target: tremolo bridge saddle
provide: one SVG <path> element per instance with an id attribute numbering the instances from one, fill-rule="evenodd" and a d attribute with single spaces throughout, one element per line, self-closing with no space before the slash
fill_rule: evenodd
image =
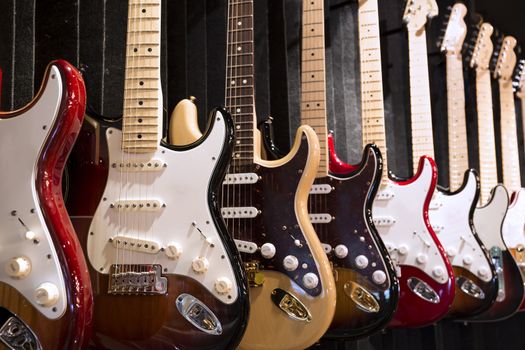
<path id="1" fill-rule="evenodd" d="M 110 269 L 108 292 L 110 294 L 151 295 L 167 294 L 167 278 L 161 276 L 162 269 L 161 265 L 127 265 L 112 265 Z"/>

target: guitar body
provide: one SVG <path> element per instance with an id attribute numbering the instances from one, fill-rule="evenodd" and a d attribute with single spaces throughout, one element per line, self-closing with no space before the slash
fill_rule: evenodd
<path id="1" fill-rule="evenodd" d="M 4 199 L 0 204 L 2 208 L 0 249 L 0 348 L 15 349 L 80 349 L 85 347 L 90 336 L 93 308 L 91 285 L 82 251 L 64 204 L 61 190 L 62 174 L 68 156 L 80 130 L 85 108 L 85 87 L 80 74 L 70 63 L 60 60 L 51 63 L 48 67 L 41 87 L 34 100 L 22 109 L 12 112 L 0 112 L 0 148 L 2 152 L 0 163 L 4 171 L 0 191 Z"/>
<path id="2" fill-rule="evenodd" d="M 362 337 L 373 333 L 385 327 L 390 320 L 396 308 L 399 288 L 394 268 L 387 252 L 373 224 L 371 214 L 371 205 L 379 184 L 382 171 L 380 152 L 376 146 L 370 145 L 365 148 L 361 163 L 346 173 L 316 179 L 309 200 L 310 214 L 316 232 L 335 271 L 337 295 L 337 306 L 330 330 L 325 334 L 325 338 L 346 339 Z M 264 143 L 266 152 L 272 159 L 279 158 L 281 153 L 273 141 L 273 131 L 270 121 L 262 125 Z M 330 150 L 333 150 L 333 138 L 330 134 L 328 139 Z M 319 219 L 322 214 L 329 219 Z"/>
<path id="3" fill-rule="evenodd" d="M 479 181 L 474 170 L 469 170 L 465 172 L 463 184 L 456 192 L 452 193 L 438 189 L 435 193 L 430 206 L 429 214 L 431 223 L 454 269 L 454 274 L 456 281 L 456 294 L 450 311 L 447 316 L 453 318 L 462 318 L 475 316 L 490 308 L 496 298 L 498 283 L 495 269 L 485 248 L 476 233 L 473 222 L 473 216 L 479 196 Z"/>
<path id="4" fill-rule="evenodd" d="M 373 203 L 372 212 L 375 225 L 394 262 L 397 266 L 400 292 L 398 306 L 389 327 L 415 327 L 429 325 L 444 317 L 448 312 L 453 302 L 455 291 L 453 270 L 438 239 L 429 222 L 428 216 L 429 206 L 437 181 L 437 171 L 434 161 L 428 157 L 421 157 L 416 175 L 408 180 L 389 179 L 388 184 L 380 188 Z M 331 173 L 338 173 L 352 169 L 353 167 L 332 156 L 330 164 Z"/>
<path id="5" fill-rule="evenodd" d="M 84 145 L 79 145 L 69 166 L 71 187 L 68 203 L 75 223 L 89 259 L 95 297 L 94 342 L 99 349 L 221 349 L 234 348 L 240 340 L 247 320 L 248 300 L 245 276 L 233 241 L 227 234 L 216 203 L 216 189 L 220 186 L 231 155 L 233 125 L 230 116 L 220 110 L 214 110 L 206 133 L 202 138 L 184 148 L 161 144 L 153 154 L 123 154 L 120 148 L 122 133 L 115 125 L 99 122 L 84 125 Z M 137 288 L 132 276 L 141 273 L 154 282 Z M 95 187 L 83 189 L 79 180 L 98 176 Z M 146 206 L 150 204 L 148 211 L 126 211 L 125 205 Z M 141 172 L 131 171 L 136 163 L 151 170 Z M 117 283 L 129 283 L 122 287 Z"/>

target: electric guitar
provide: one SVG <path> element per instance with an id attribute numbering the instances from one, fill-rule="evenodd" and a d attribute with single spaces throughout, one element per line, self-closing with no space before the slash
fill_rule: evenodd
<path id="1" fill-rule="evenodd" d="M 380 188 L 373 203 L 372 212 L 375 224 L 394 262 L 398 267 L 400 294 L 398 307 L 390 324 L 391 327 L 413 327 L 431 324 L 442 318 L 448 312 L 454 296 L 453 270 L 428 220 L 429 204 L 436 186 L 437 172 L 433 159 L 420 152 L 421 158 L 416 157 L 419 143 L 414 143 L 414 164 L 417 171 L 411 179 L 403 180 L 390 174 L 390 179 L 385 173 L 382 179 Z M 361 42 L 362 116 L 363 144 L 374 143 L 380 147 L 383 158 L 383 167 L 388 170 L 381 68 L 380 41 L 378 35 L 367 35 Z M 409 28 L 409 38 L 417 36 L 417 45 L 411 52 L 411 63 L 414 59 L 413 54 L 417 52 L 419 61 L 424 59 L 422 66 L 426 64 L 426 47 L 422 47 L 425 51 L 421 51 L 422 42 L 426 45 L 424 30 L 426 16 L 435 12 L 437 8 L 433 2 L 410 0 L 405 11 L 405 20 Z M 330 166 L 332 172 L 339 173 L 351 167 L 338 159 L 332 151 Z M 422 84 L 418 89 L 424 89 L 426 71 L 421 75 Z M 372 14 L 377 19 L 377 6 Z M 416 79 L 411 79 L 411 89 Z M 414 46 L 414 41 L 410 40 L 410 45 Z M 413 100 L 413 107 L 417 103 Z"/>
<path id="2" fill-rule="evenodd" d="M 74 160 L 70 164 L 70 206 L 73 219 L 89 260 L 95 297 L 94 342 L 99 349 L 202 349 L 235 348 L 240 340 L 247 320 L 248 304 L 246 281 L 235 245 L 227 233 L 216 203 L 216 197 L 229 161 L 233 144 L 233 125 L 226 111 L 214 110 L 205 136 L 186 146 L 170 146 L 162 141 L 162 92 L 160 86 L 160 0 L 131 0 L 129 4 L 123 112 L 121 127 L 98 121 L 86 125 L 82 141 L 77 147 Z"/>
<path id="3" fill-rule="evenodd" d="M 498 293 L 494 304 L 486 311 L 470 320 L 490 321 L 504 319 L 513 314 L 522 302 L 524 290 L 519 268 L 504 242 L 502 235 L 502 225 L 508 206 L 508 196 L 505 187 L 497 184 L 497 174 L 495 140 L 492 106 L 492 91 L 490 78 L 489 63 L 491 59 L 493 48 L 491 36 L 493 30 L 491 24 L 483 23 L 479 29 L 479 33 L 474 48 L 470 65 L 476 69 L 476 85 L 477 101 L 480 167 L 481 193 L 480 204 L 486 205 L 475 210 L 474 217 L 474 223 L 480 237 L 488 248 L 492 260 L 496 268 L 498 279 Z"/>
<path id="4" fill-rule="evenodd" d="M 301 126 L 297 132 L 294 144 L 289 154 L 277 161 L 262 160 L 260 153 L 260 139 L 255 127 L 253 12 L 253 1 L 239 0 L 229 0 L 228 5 L 226 90 L 226 107 L 235 119 L 235 144 L 232 162 L 225 179 L 220 197 L 223 217 L 242 257 L 248 277 L 250 288 L 250 317 L 247 329 L 239 348 L 252 350 L 263 349 L 303 349 L 313 344 L 324 334 L 333 318 L 336 297 L 333 276 L 327 258 L 308 218 L 307 199 L 319 162 L 319 143 L 314 131 L 309 126 Z M 177 134 L 176 130 L 185 122 L 174 117 L 170 126 L 171 141 L 179 145 L 179 138 L 187 143 L 199 135 L 197 129 L 185 127 L 187 131 Z"/>
<path id="5" fill-rule="evenodd" d="M 486 249 L 477 234 L 473 222 L 474 211 L 479 197 L 479 180 L 475 170 L 469 169 L 467 139 L 465 113 L 465 97 L 463 77 L 463 67 L 461 50 L 466 33 L 464 18 L 467 12 L 466 6 L 457 2 L 452 8 L 440 48 L 446 58 L 447 103 L 448 127 L 449 181 L 449 191 L 440 188 L 435 192 L 429 213 L 431 222 L 453 266 L 456 283 L 456 295 L 448 316 L 454 318 L 462 318 L 474 316 L 488 309 L 496 298 L 498 283 L 496 272 Z M 499 235 L 500 230 L 486 232 L 484 227 L 480 227 L 480 233 L 485 236 Z"/>
<path id="6" fill-rule="evenodd" d="M 59 60 L 49 63 L 40 89 L 35 98 L 26 106 L 13 112 L 0 112 L 0 145 L 2 153 L 0 163 L 4 170 L 0 189 L 3 199 L 0 203 L 2 215 L 0 224 L 0 348 L 15 349 L 84 349 L 89 339 L 93 313 L 92 289 L 86 263 L 79 243 L 63 202 L 61 182 L 65 163 L 80 129 L 85 109 L 85 87 L 80 73 L 69 63 Z"/>
<path id="7" fill-rule="evenodd" d="M 314 184 L 310 192 L 309 203 L 310 219 L 336 272 L 337 306 L 330 330 L 325 334 L 325 338 L 354 338 L 366 336 L 387 326 L 396 308 L 398 296 L 398 283 L 393 265 L 372 221 L 371 211 L 372 201 L 378 189 L 382 173 L 382 163 L 380 151 L 376 145 L 366 145 L 361 162 L 349 171 L 335 175 L 328 174 L 328 144 L 327 127 L 325 69 L 324 6 L 323 0 L 303 0 L 301 95 L 301 123 L 312 126 L 319 137 L 321 148 L 321 161 Z M 360 36 L 370 36 L 363 30 L 372 30 L 373 17 L 369 13 L 378 6 L 375 0 L 359 1 Z M 271 121 L 267 121 L 263 126 L 266 152 L 274 158 L 281 157 L 272 139 Z M 378 23 L 373 29 L 378 32 Z"/>
<path id="8" fill-rule="evenodd" d="M 518 153 L 519 149 L 517 135 L 516 115 L 514 102 L 513 79 L 514 68 L 517 60 L 514 50 L 517 41 L 512 37 L 508 36 L 503 38 L 502 44 L 494 71 L 494 75 L 498 80 L 500 100 L 501 130 L 501 145 L 503 178 L 503 182 L 507 190 L 511 192 L 510 201 L 502 229 L 504 242 L 515 257 L 524 277 L 525 269 L 520 262 L 520 250 L 524 247 L 525 241 L 524 229 L 525 225 L 525 190 L 521 186 L 521 177 Z M 513 285 L 514 288 L 523 288 L 522 281 L 516 281 Z"/>

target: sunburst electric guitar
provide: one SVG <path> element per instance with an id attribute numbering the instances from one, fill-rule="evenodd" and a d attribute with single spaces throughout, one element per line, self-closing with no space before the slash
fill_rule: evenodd
<path id="1" fill-rule="evenodd" d="M 3 199 L 0 203 L 1 210 L 0 227 L 0 348 L 15 349 L 79 349 L 85 347 L 89 339 L 93 313 L 92 292 L 86 261 L 63 202 L 61 181 L 65 163 L 79 132 L 85 109 L 85 87 L 79 72 L 67 62 L 59 60 L 51 63 L 47 68 L 42 86 L 33 101 L 21 109 L 11 112 L 0 112 L 0 163 L 4 170 L 0 190 Z"/>
<path id="2" fill-rule="evenodd" d="M 206 135 L 185 147 L 173 147 L 162 142 L 162 94 L 160 86 L 160 0 L 131 0 L 129 4 L 122 128 L 94 120 L 85 126 L 85 131 L 69 165 L 70 179 L 69 203 L 75 224 L 82 239 L 89 259 L 95 298 L 94 342 L 99 349 L 220 349 L 233 348 L 240 342 L 247 319 L 248 308 L 247 285 L 238 254 L 221 218 L 216 199 L 231 153 L 233 142 L 233 125 L 228 114 L 220 110 L 214 110 Z"/>

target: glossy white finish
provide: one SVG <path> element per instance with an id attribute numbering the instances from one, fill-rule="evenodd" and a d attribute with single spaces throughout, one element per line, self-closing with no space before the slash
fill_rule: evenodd
<path id="1" fill-rule="evenodd" d="M 484 207 L 477 207 L 474 213 L 474 225 L 479 238 L 480 238 L 487 249 L 489 250 L 493 247 L 498 247 L 503 250 L 506 250 L 507 248 L 502 237 L 502 225 L 506 217 L 508 202 L 508 197 L 506 189 L 501 185 L 497 185 L 493 190 L 491 198 Z"/>
<path id="2" fill-rule="evenodd" d="M 55 121 L 62 101 L 63 84 L 59 69 L 53 66 L 47 79 L 46 85 L 41 97 L 28 111 L 13 118 L 0 119 L 0 166 L 3 170 L 0 185 L 0 193 L 2 197 L 0 204 L 0 270 L 0 280 L 14 287 L 38 310 L 51 319 L 56 319 L 62 316 L 66 309 L 67 298 L 62 269 L 48 229 L 44 220 L 35 186 L 38 158 Z M 32 264 L 31 272 L 23 279 L 13 278 L 8 275 L 3 267 L 13 258 L 25 256 Z M 54 305 L 40 305 L 35 298 L 35 292 L 40 285 L 47 282 L 54 284 L 59 292 Z M 38 244 L 27 238 L 32 235 L 38 240 Z"/>
<path id="3" fill-rule="evenodd" d="M 429 217 L 432 227 L 436 226 L 440 228 L 437 235 L 442 245 L 446 252 L 452 251 L 454 254 L 448 257 L 452 265 L 461 267 L 466 269 L 486 282 L 490 281 L 493 277 L 490 266 L 484 251 L 476 239 L 472 231 L 469 220 L 470 209 L 474 203 L 477 187 L 477 183 L 476 176 L 470 171 L 468 179 L 462 190 L 451 195 L 447 195 L 439 190 L 435 191 L 432 201 L 434 204 L 429 211 Z"/>
<path id="4" fill-rule="evenodd" d="M 513 200 L 508 207 L 508 210 L 503 225 L 502 231 L 503 235 L 503 239 L 508 248 L 515 249 L 519 246 L 525 246 L 525 231 L 524 233 L 525 225 L 525 189 L 521 188 L 519 191 L 515 192 Z"/>
<path id="5" fill-rule="evenodd" d="M 101 201 L 92 221 L 87 246 L 89 261 L 97 272 L 107 274 L 112 264 L 161 264 L 165 275 L 173 274 L 186 275 L 198 281 L 217 298 L 228 305 L 237 299 L 237 287 L 233 286 L 230 293 L 224 294 L 218 293 L 214 283 L 220 278 L 227 278 L 235 283 L 236 279 L 225 249 L 214 223 L 208 202 L 210 180 L 217 165 L 217 161 L 222 151 L 226 134 L 226 125 L 222 114 L 218 112 L 213 128 L 205 140 L 196 147 L 181 151 L 173 151 L 160 145 L 153 154 L 143 154 L 123 153 L 121 149 L 122 131 L 112 128 L 108 129 L 106 135 L 108 142 L 110 163 L 122 161 L 139 162 L 148 159 L 157 159 L 166 165 L 161 172 L 138 172 L 123 174 L 116 168 L 110 167 L 107 184 Z M 155 254 L 117 249 L 108 242 L 108 238 L 121 235 L 157 242 L 162 249 Z M 120 200 L 156 200 L 167 205 L 162 210 L 151 212 L 121 212 L 111 209 L 109 204 Z M 164 253 L 168 245 L 178 245 L 179 257 L 175 259 Z"/>
<path id="6" fill-rule="evenodd" d="M 383 191 L 390 193 L 389 200 L 377 200 L 373 202 L 372 213 L 373 217 L 391 217 L 395 222 L 390 226 L 377 226 L 378 231 L 383 239 L 392 259 L 399 265 L 409 265 L 421 270 L 439 283 L 446 283 L 449 275 L 436 276 L 431 272 L 438 266 L 446 270 L 445 262 L 424 221 L 423 208 L 432 180 L 432 167 L 429 161 L 425 159 L 422 172 L 416 180 L 408 184 L 400 185 L 390 181 L 386 187 L 382 186 L 379 191 L 378 196 Z M 418 253 L 427 255 L 427 260 L 423 263 L 417 262 Z M 398 248 L 403 247 L 404 254 L 399 253 Z"/>

